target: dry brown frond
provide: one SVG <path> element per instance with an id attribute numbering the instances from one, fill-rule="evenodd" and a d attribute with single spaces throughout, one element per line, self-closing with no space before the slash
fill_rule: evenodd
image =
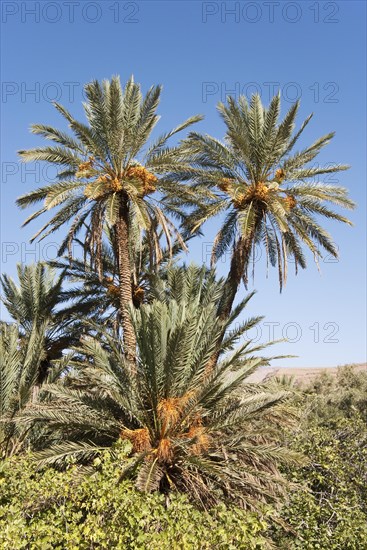
<path id="1" fill-rule="evenodd" d="M 174 456 L 173 447 L 171 441 L 167 438 L 162 438 L 159 442 L 159 443 L 156 449 L 156 454 L 159 461 L 164 462 L 170 462 L 173 460 Z"/>
<path id="2" fill-rule="evenodd" d="M 229 178 L 221 178 L 221 180 L 218 186 L 223 192 L 226 192 L 230 190 L 233 184 L 233 180 Z"/>
<path id="3" fill-rule="evenodd" d="M 120 291 L 119 286 L 112 284 L 108 284 L 107 289 L 107 293 L 112 296 L 115 297 L 119 296 Z"/>
<path id="4" fill-rule="evenodd" d="M 143 301 L 145 293 L 144 289 L 142 287 L 138 286 L 139 287 L 135 287 L 133 291 L 133 301 L 135 306 L 138 307 Z"/>
<path id="5" fill-rule="evenodd" d="M 297 202 L 295 198 L 291 195 L 290 195 L 284 198 L 284 205 L 287 210 L 290 210 L 294 208 L 297 204 Z"/>
<path id="6" fill-rule="evenodd" d="M 274 178 L 276 182 L 281 183 L 285 178 L 285 171 L 284 173 L 283 169 L 277 169 L 275 173 L 275 178 Z"/>
<path id="7" fill-rule="evenodd" d="M 134 430 L 125 429 L 121 431 L 120 436 L 122 439 L 126 439 L 131 442 L 133 448 L 133 452 L 142 452 L 151 450 L 151 444 L 149 432 L 147 428 L 143 428 Z"/>
<path id="8" fill-rule="evenodd" d="M 187 433 L 187 437 L 194 440 L 194 444 L 190 447 L 194 455 L 199 455 L 207 452 L 210 446 L 212 439 L 207 432 L 205 427 L 198 425 L 192 425 Z"/>

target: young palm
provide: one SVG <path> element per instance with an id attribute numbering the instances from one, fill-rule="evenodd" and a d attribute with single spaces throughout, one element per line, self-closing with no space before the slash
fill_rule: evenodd
<path id="1" fill-rule="evenodd" d="M 42 367 L 42 362 L 45 358 L 45 332 L 44 321 L 38 326 L 34 325 L 26 337 L 19 339 L 19 327 L 15 325 L 9 325 L 1 322 L 0 331 L 0 457 L 4 458 L 20 450 L 25 443 L 29 430 L 16 426 L 15 417 L 38 395 L 39 373 Z M 49 382 L 54 380 L 50 371 L 49 376 Z"/>
<path id="2" fill-rule="evenodd" d="M 199 120 L 199 116 L 193 117 L 159 138 L 145 150 L 152 131 L 159 118 L 156 112 L 159 102 L 161 86 L 152 87 L 143 98 L 139 85 L 131 78 L 122 91 L 119 79 L 115 76 L 111 81 L 93 82 L 86 85 L 85 90 L 87 100 L 84 107 L 88 125 L 79 122 L 63 107 L 55 102 L 55 107 L 66 119 L 73 133 L 73 137 L 52 127 L 36 124 L 32 126 L 32 132 L 52 141 L 57 144 L 19 152 L 24 161 L 45 161 L 61 167 L 55 183 L 38 189 L 19 198 L 17 204 L 23 208 L 44 200 L 43 207 L 27 219 L 25 224 L 51 209 L 59 207 L 58 211 L 32 238 L 43 238 L 66 223 L 71 222 L 67 237 L 61 247 L 71 243 L 74 236 L 88 225 L 87 238 L 93 248 L 97 271 L 101 272 L 100 259 L 104 223 L 110 224 L 116 230 L 118 249 L 119 296 L 126 354 L 132 361 L 135 356 L 135 336 L 127 309 L 132 300 L 131 259 L 129 255 L 129 241 L 132 234 L 146 232 L 150 237 L 153 254 L 159 245 L 157 229 L 162 228 L 169 244 L 173 233 L 179 239 L 179 234 L 166 214 L 162 195 L 181 197 L 189 202 L 193 196 L 188 187 L 165 178 L 165 174 L 184 168 L 177 147 L 169 148 L 165 145 L 170 137 Z M 178 210 L 173 212 L 178 216 L 183 214 Z M 159 196 L 153 195 L 156 191 L 162 192 Z"/>
<path id="3" fill-rule="evenodd" d="M 253 356 L 255 349 L 249 340 L 233 350 L 233 345 L 245 329 L 229 333 L 226 342 L 222 344 L 223 358 L 209 373 L 206 367 L 227 322 L 220 322 L 216 314 L 220 285 L 210 275 L 206 276 L 202 270 L 191 267 L 186 281 L 184 269 L 170 275 L 164 293 L 166 298 L 130 311 L 137 336 L 137 376 L 133 376 L 118 341 L 105 332 L 94 339 L 88 337 L 77 351 L 78 357 L 71 363 L 75 370 L 60 384 L 47 386 L 46 390 L 51 400 L 23 413 L 20 422 L 25 424 L 39 422 L 52 434 L 49 446 L 37 453 L 40 464 L 59 463 L 71 456 L 82 462 L 90 460 L 100 449 L 121 439 L 130 443 L 130 455 L 122 466 L 121 475 L 134 477 L 139 488 L 146 491 L 159 490 L 166 493 L 172 490 L 184 491 L 205 507 L 226 498 L 246 506 L 256 507 L 265 500 L 273 499 L 282 492 L 283 482 L 278 470 L 278 464 L 298 458 L 281 445 L 276 436 L 274 426 L 290 421 L 290 414 L 284 403 L 289 394 L 284 391 L 270 391 L 246 383 L 246 377 L 260 365 L 268 363 L 268 359 Z M 199 291 L 192 300 L 192 289 L 198 284 Z M 170 293 L 176 294 L 178 301 L 169 297 Z"/>
<path id="4" fill-rule="evenodd" d="M 330 205 L 353 209 L 354 204 L 348 197 L 346 189 L 314 180 L 321 175 L 346 170 L 349 166 L 339 165 L 321 167 L 310 164 L 322 149 L 333 138 L 333 133 L 326 134 L 308 147 L 297 152 L 292 151 L 312 116 L 305 120 L 298 131 L 294 133 L 295 121 L 299 103 L 295 103 L 289 110 L 283 120 L 279 123 L 280 95 L 275 96 L 267 109 L 263 106 L 259 95 L 254 95 L 249 105 L 245 97 L 240 97 L 238 102 L 229 96 L 227 104 L 219 103 L 218 110 L 227 127 L 224 144 L 211 136 L 191 133 L 185 144 L 186 151 L 193 164 L 194 187 L 205 187 L 213 192 L 213 197 L 195 210 L 190 223 L 194 229 L 200 228 L 205 221 L 219 213 L 226 212 L 225 219 L 215 238 L 212 253 L 212 263 L 216 262 L 228 249 L 232 247 L 232 258 L 226 286 L 226 294 L 219 311 L 223 318 L 228 316 L 241 281 L 247 284 L 249 268 L 256 244 L 263 244 L 268 262 L 278 266 L 280 291 L 287 278 L 287 258 L 292 257 L 297 271 L 298 266 L 305 268 L 306 262 L 303 250 L 303 245 L 312 252 L 316 261 L 321 255 L 319 246 L 336 258 L 337 250 L 330 236 L 316 219 L 320 217 L 333 219 L 349 224 L 349 220 L 332 209 Z"/>
<path id="5" fill-rule="evenodd" d="M 11 277 L 5 274 L 1 276 L 1 284 L 3 292 L 2 300 L 9 313 L 18 326 L 20 339 L 27 341 L 34 330 L 38 331 L 44 331 L 43 340 L 43 349 L 42 358 L 39 362 L 39 368 L 37 378 L 37 384 L 42 384 L 46 378 L 51 367 L 52 360 L 60 358 L 64 350 L 78 342 L 80 334 L 80 317 L 83 312 L 83 307 L 64 306 L 71 296 L 61 288 L 65 273 L 56 276 L 55 272 L 42 262 L 26 266 L 18 264 L 17 268 L 19 281 L 18 286 Z M 77 308 L 79 319 L 72 318 L 72 313 Z"/>

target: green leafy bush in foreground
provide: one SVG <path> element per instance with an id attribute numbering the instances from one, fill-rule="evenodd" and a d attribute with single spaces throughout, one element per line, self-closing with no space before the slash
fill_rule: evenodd
<path id="1" fill-rule="evenodd" d="M 119 461 L 125 452 L 118 447 L 111 451 L 105 452 L 95 462 L 95 472 L 89 476 L 81 476 L 75 466 L 70 466 L 67 471 L 61 472 L 49 469 L 36 472 L 29 458 L 13 458 L 0 463 L 0 549 L 21 549 L 34 550 L 63 549 L 74 550 L 111 548 L 122 549 L 220 549 L 237 549 L 260 550 L 268 547 L 264 535 L 267 525 L 257 515 L 222 506 L 215 507 L 209 513 L 198 511 L 183 495 L 173 494 L 167 507 L 165 497 L 156 493 L 147 495 L 138 492 L 129 481 L 118 482 L 120 471 Z"/>

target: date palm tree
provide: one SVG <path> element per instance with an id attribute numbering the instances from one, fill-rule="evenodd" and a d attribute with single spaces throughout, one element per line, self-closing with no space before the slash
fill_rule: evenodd
<path id="1" fill-rule="evenodd" d="M 268 262 L 278 267 L 280 291 L 287 278 L 287 259 L 292 256 L 297 274 L 298 266 L 305 269 L 306 263 L 303 246 L 311 251 L 316 261 L 321 256 L 320 247 L 336 258 L 337 250 L 329 234 L 319 223 L 318 218 L 325 218 L 351 224 L 348 219 L 333 209 L 333 207 L 353 208 L 354 204 L 343 187 L 325 184 L 317 179 L 320 175 L 346 170 L 349 166 L 337 164 L 323 167 L 311 165 L 323 147 L 329 143 L 334 134 L 330 133 L 318 139 L 310 146 L 295 152 L 294 148 L 313 115 L 308 116 L 298 131 L 294 131 L 299 102 L 294 103 L 280 123 L 280 94 L 272 99 L 268 108 L 264 107 L 259 96 L 255 94 L 249 103 L 243 95 L 238 101 L 229 96 L 227 104 L 218 103 L 218 111 L 226 126 L 226 133 L 224 143 L 208 135 L 191 133 L 185 143 L 186 152 L 191 159 L 193 168 L 190 176 L 194 181 L 193 188 L 205 187 L 214 195 L 197 207 L 191 218 L 191 227 L 197 230 L 209 219 L 221 213 L 226 213 L 224 221 L 216 235 L 212 250 L 212 261 L 213 265 L 230 248 L 232 252 L 225 295 L 220 307 L 221 318 L 228 317 L 242 279 L 247 286 L 249 269 L 256 245 L 263 244 Z"/>
<path id="2" fill-rule="evenodd" d="M 286 391 L 268 390 L 246 382 L 246 377 L 260 365 L 268 363 L 269 359 L 253 354 L 262 347 L 252 346 L 250 339 L 235 347 L 240 334 L 246 334 L 246 327 L 229 333 L 227 341 L 222 343 L 223 358 L 209 373 L 206 367 L 224 327 L 229 328 L 230 321 L 220 322 L 217 316 L 217 302 L 224 285 L 215 281 L 212 275 L 197 267 L 169 273 L 164 291 L 159 300 L 130 311 L 137 338 L 137 377 L 132 374 L 118 340 L 106 332 L 84 339 L 71 365 L 74 371 L 59 384 L 50 384 L 45 388 L 50 400 L 24 411 L 19 420 L 21 424 L 41 423 L 51 435 L 49 445 L 35 454 L 40 465 L 62 463 L 70 456 L 84 463 L 95 457 L 99 450 L 122 439 L 130 448 L 129 455 L 121 466 L 121 477 L 135 477 L 138 488 L 145 491 L 158 490 L 165 493 L 175 490 L 186 492 L 204 507 L 225 499 L 250 507 L 256 507 L 263 501 L 275 499 L 282 491 L 284 481 L 278 472 L 278 464 L 297 461 L 299 457 L 291 452 L 277 439 L 275 425 L 290 422 L 292 416 L 285 403 L 290 394 Z"/>
<path id="3" fill-rule="evenodd" d="M 84 108 L 88 124 L 79 123 L 63 106 L 55 103 L 55 107 L 67 121 L 74 136 L 46 125 L 34 124 L 30 131 L 56 143 L 52 145 L 19 152 L 21 159 L 28 162 L 43 161 L 57 165 L 60 169 L 55 182 L 20 197 L 17 202 L 22 209 L 43 200 L 43 207 L 26 219 L 25 224 L 52 209 L 59 207 L 58 211 L 32 238 L 44 238 L 65 224 L 71 222 L 67 236 L 61 246 L 61 250 L 71 243 L 74 236 L 87 226 L 87 238 L 93 249 L 97 271 L 101 273 L 100 259 L 103 239 L 103 228 L 106 223 L 116 230 L 119 285 L 119 295 L 125 350 L 131 361 L 135 358 L 135 336 L 128 312 L 133 296 L 129 242 L 132 234 L 147 233 L 150 238 L 152 254 L 158 254 L 160 243 L 156 232 L 161 227 L 169 244 L 173 234 L 180 240 L 180 235 L 167 215 L 169 196 L 185 198 L 186 202 L 196 197 L 188 188 L 165 177 L 168 173 L 184 167 L 177 147 L 168 148 L 166 144 L 169 138 L 199 120 L 200 116 L 192 117 L 147 146 L 151 134 L 159 118 L 156 113 L 161 93 L 161 86 L 152 86 L 143 98 L 139 85 L 131 77 L 123 91 L 118 77 L 114 77 L 109 81 L 93 81 L 85 86 L 86 101 Z M 173 213 L 179 217 L 183 215 L 179 208 L 174 208 Z"/>
<path id="4" fill-rule="evenodd" d="M 43 351 L 40 359 L 36 383 L 40 386 L 47 377 L 53 360 L 61 358 L 64 351 L 79 341 L 80 331 L 80 321 L 83 315 L 89 312 L 89 308 L 79 303 L 77 305 L 67 304 L 70 298 L 69 292 L 63 290 L 62 286 L 64 279 L 64 271 L 57 275 L 54 270 L 49 268 L 46 264 L 41 262 L 29 265 L 17 264 L 19 284 L 6 274 L 2 275 L 0 280 L 3 293 L 2 300 L 19 331 L 20 342 L 28 340 L 33 331 L 43 332 Z M 78 318 L 72 315 L 77 312 Z"/>
<path id="5" fill-rule="evenodd" d="M 0 457 L 4 458 L 20 451 L 26 444 L 30 429 L 18 426 L 14 418 L 39 396 L 39 374 L 42 370 L 42 362 L 46 359 L 45 332 L 45 321 L 38 325 L 34 325 L 25 337 L 19 338 L 19 326 L 15 324 L 7 324 L 2 322 L 0 326 Z M 61 372 L 59 368 L 48 370 L 46 379 L 50 383 L 55 381 Z"/>

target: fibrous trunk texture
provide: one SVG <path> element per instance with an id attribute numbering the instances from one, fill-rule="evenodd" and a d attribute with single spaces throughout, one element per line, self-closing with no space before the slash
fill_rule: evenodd
<path id="1" fill-rule="evenodd" d="M 120 314 L 122 322 L 124 347 L 127 360 L 131 363 L 133 371 L 135 370 L 136 352 L 136 339 L 133 325 L 129 313 L 129 307 L 132 303 L 133 298 L 132 293 L 132 273 L 129 254 L 129 223 L 127 202 L 125 201 L 120 205 L 119 217 L 116 223 L 117 242 L 118 250 L 119 288 Z"/>

